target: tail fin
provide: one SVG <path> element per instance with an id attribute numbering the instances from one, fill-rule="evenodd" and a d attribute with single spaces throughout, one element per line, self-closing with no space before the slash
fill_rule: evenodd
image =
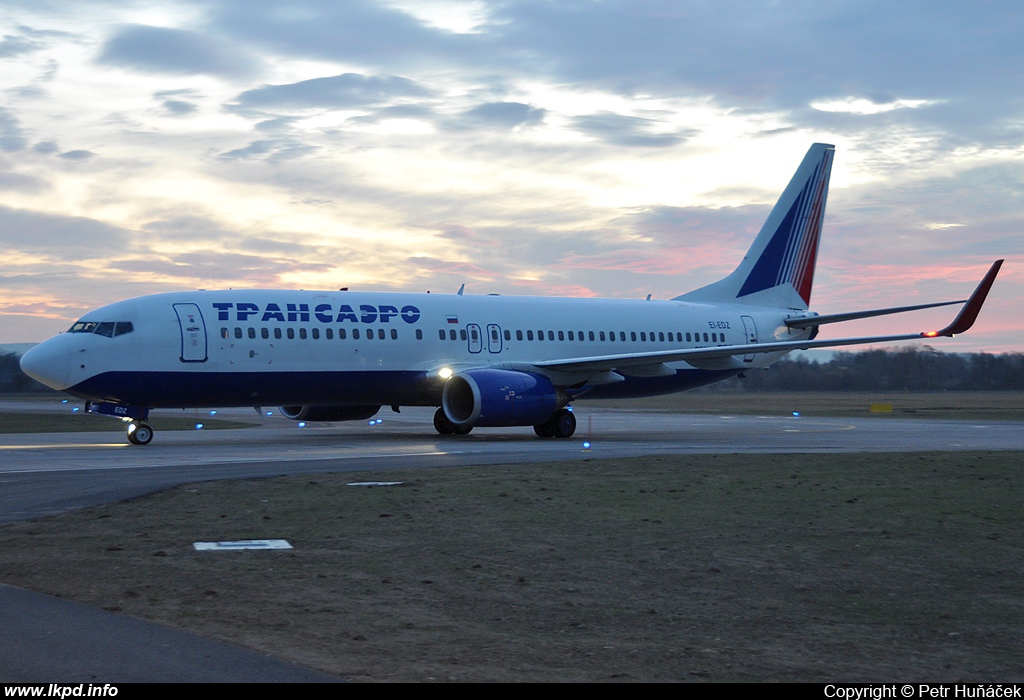
<path id="1" fill-rule="evenodd" d="M 801 309 L 808 309 L 821 229 L 825 209 L 830 173 L 835 147 L 827 144 L 813 144 L 770 214 L 758 235 L 736 270 L 724 279 L 678 297 L 677 300 L 731 302 L 746 304 Z"/>

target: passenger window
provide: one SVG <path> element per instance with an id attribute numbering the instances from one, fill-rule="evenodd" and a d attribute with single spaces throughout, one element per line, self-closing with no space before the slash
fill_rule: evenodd
<path id="1" fill-rule="evenodd" d="M 274 329 L 274 335 L 275 339 L 281 339 L 282 337 L 282 329 L 278 327 Z"/>
<path id="2" fill-rule="evenodd" d="M 293 328 L 288 328 L 287 331 L 287 338 L 290 339 L 294 339 L 295 337 L 295 332 Z"/>
<path id="3" fill-rule="evenodd" d="M 261 337 L 264 339 L 269 339 L 269 329 L 265 327 L 261 329 Z"/>
<path id="4" fill-rule="evenodd" d="M 339 328 L 338 332 L 338 336 L 339 340 L 345 340 L 347 337 L 347 333 L 346 329 L 342 328 Z"/>
<path id="5" fill-rule="evenodd" d="M 234 335 L 236 339 L 240 339 L 243 337 L 242 330 L 239 326 L 234 329 Z"/>
<path id="6" fill-rule="evenodd" d="M 441 340 L 445 340 L 446 338 L 446 334 L 444 330 L 445 329 L 440 329 L 439 332 L 439 339 Z"/>
<path id="7" fill-rule="evenodd" d="M 691 334 L 688 332 L 687 331 L 685 338 L 687 342 L 691 342 Z"/>
<path id="8" fill-rule="evenodd" d="M 707 333 L 704 333 L 703 336 L 704 342 L 708 342 L 709 338 Z"/>
<path id="9" fill-rule="evenodd" d="M 250 326 L 247 330 L 247 334 L 249 339 L 255 339 L 256 337 L 256 329 Z"/>
<path id="10" fill-rule="evenodd" d="M 530 341 L 534 340 L 534 334 L 532 330 L 527 330 L 527 339 Z"/>
<path id="11" fill-rule="evenodd" d="M 543 341 L 544 339 L 544 331 L 538 329 L 537 333 L 537 337 L 538 341 Z"/>
<path id="12" fill-rule="evenodd" d="M 319 339 L 320 335 L 320 332 L 318 328 L 313 328 L 311 331 L 313 340 L 314 339 Z"/>
<path id="13" fill-rule="evenodd" d="M 631 332 L 630 335 L 631 341 L 635 342 L 637 340 L 637 336 L 636 332 Z"/>
<path id="14" fill-rule="evenodd" d="M 569 332 L 568 330 L 568 340 L 570 341 L 574 341 L 575 337 L 574 332 L 570 330 Z"/>
<path id="15" fill-rule="evenodd" d="M 383 340 L 385 339 L 385 330 L 383 329 L 378 329 L 377 334 L 378 332 L 378 339 Z M 372 335 L 372 330 L 370 332 Z"/>
<path id="16" fill-rule="evenodd" d="M 549 342 L 550 341 L 554 341 L 554 332 L 550 330 L 547 333 Z"/>
<path id="17" fill-rule="evenodd" d="M 589 337 L 589 340 L 593 342 L 595 339 L 595 334 L 593 331 L 589 331 L 588 333 Z"/>
<path id="18" fill-rule="evenodd" d="M 299 336 L 301 340 L 305 340 L 307 337 L 307 330 L 304 328 L 300 328 L 299 331 Z"/>
<path id="19" fill-rule="evenodd" d="M 415 333 L 417 341 L 418 340 L 422 340 L 423 338 L 423 333 L 421 329 L 416 329 L 416 333 Z"/>
<path id="20" fill-rule="evenodd" d="M 646 342 L 647 338 L 646 337 L 646 332 L 641 332 L 640 335 L 640 339 L 642 342 Z"/>
<path id="21" fill-rule="evenodd" d="M 522 341 L 523 339 L 523 334 L 522 330 L 517 330 L 516 332 L 516 336 L 517 340 Z"/>
<path id="22" fill-rule="evenodd" d="M 449 332 L 449 339 L 453 341 L 457 339 L 457 333 L 455 329 L 451 329 Z"/>
<path id="23" fill-rule="evenodd" d="M 504 330 L 504 338 L 507 342 L 511 340 L 511 333 L 508 329 Z"/>
<path id="24" fill-rule="evenodd" d="M 391 329 L 390 333 L 391 337 L 394 341 L 398 339 L 398 333 L 396 329 Z"/>
<path id="25" fill-rule="evenodd" d="M 711 335 L 711 341 L 713 342 L 717 342 L 717 333 L 715 332 L 714 331 Z"/>
<path id="26" fill-rule="evenodd" d="M 658 333 L 658 338 L 660 342 L 664 342 L 665 338 L 663 331 Z"/>
<path id="27" fill-rule="evenodd" d="M 367 329 L 366 334 L 366 338 L 371 341 L 374 337 L 374 333 L 373 329 Z"/>
<path id="28" fill-rule="evenodd" d="M 621 342 L 625 342 L 626 338 L 626 336 L 625 332 L 620 331 L 620 340 Z"/>
<path id="29" fill-rule="evenodd" d="M 599 335 L 600 341 L 605 341 L 605 333 L 604 331 L 600 331 Z"/>
<path id="30" fill-rule="evenodd" d="M 332 340 L 333 338 L 333 329 L 331 328 L 327 328 L 326 330 L 325 328 L 326 339 L 328 340 Z"/>
<path id="31" fill-rule="evenodd" d="M 460 339 L 463 341 L 467 340 L 467 333 L 465 329 L 460 329 Z"/>
<path id="32" fill-rule="evenodd" d="M 222 328 L 221 329 L 221 337 L 225 339 L 229 338 L 229 332 L 228 328 L 224 327 Z"/>
<path id="33" fill-rule="evenodd" d="M 352 333 L 352 337 L 355 341 L 356 340 L 360 339 L 360 332 L 358 328 L 354 328 Z"/>

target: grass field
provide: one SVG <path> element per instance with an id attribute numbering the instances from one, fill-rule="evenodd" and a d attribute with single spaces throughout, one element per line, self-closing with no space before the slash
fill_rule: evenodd
<path id="1" fill-rule="evenodd" d="M 1024 510 L 1021 506 L 1022 453 L 930 453 L 850 455 L 713 455 L 297 477 L 199 484 L 100 508 L 0 527 L 0 580 L 228 640 L 349 679 L 368 681 L 998 681 L 1024 681 Z M 286 537 L 296 548 L 290 551 L 209 553 L 193 551 L 193 541 Z M 405 482 L 397 487 L 352 487 L 346 483 L 380 478 Z"/>

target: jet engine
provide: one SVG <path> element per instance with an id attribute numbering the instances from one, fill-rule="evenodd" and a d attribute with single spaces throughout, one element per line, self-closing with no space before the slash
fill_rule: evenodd
<path id="1" fill-rule="evenodd" d="M 284 406 L 280 407 L 282 414 L 289 419 L 313 422 L 332 421 L 365 420 L 373 416 L 380 410 L 381 405 L 357 406 L 331 406 Z"/>
<path id="2" fill-rule="evenodd" d="M 460 428 L 535 425 L 548 422 L 558 409 L 566 405 L 568 400 L 565 394 L 554 386 L 548 378 L 542 375 L 516 371 L 492 369 L 468 370 L 452 376 L 445 385 L 442 397 L 442 407 L 447 418 L 455 426 Z"/>

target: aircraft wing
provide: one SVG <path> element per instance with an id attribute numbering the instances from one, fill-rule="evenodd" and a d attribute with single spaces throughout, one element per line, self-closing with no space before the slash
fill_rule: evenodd
<path id="1" fill-rule="evenodd" d="M 971 296 L 951 323 L 941 330 L 882 336 L 867 336 L 837 339 L 781 341 L 639 353 L 573 358 L 536 362 L 533 366 L 540 369 L 574 373 L 596 372 L 635 368 L 654 368 L 666 362 L 687 361 L 699 365 L 712 361 L 720 361 L 745 355 L 812 349 L 941 337 L 951 337 L 965 332 L 973 325 L 1002 264 L 1001 259 L 994 262 Z M 934 305 L 923 305 L 919 307 L 900 307 L 896 310 L 879 310 L 892 313 L 920 308 L 928 308 Z M 856 314 L 881 315 L 874 311 L 843 314 L 852 318 L 865 318 Z M 734 367 L 741 367 L 742 363 L 736 361 Z M 957 302 L 942 302 L 938 306 Z"/>

